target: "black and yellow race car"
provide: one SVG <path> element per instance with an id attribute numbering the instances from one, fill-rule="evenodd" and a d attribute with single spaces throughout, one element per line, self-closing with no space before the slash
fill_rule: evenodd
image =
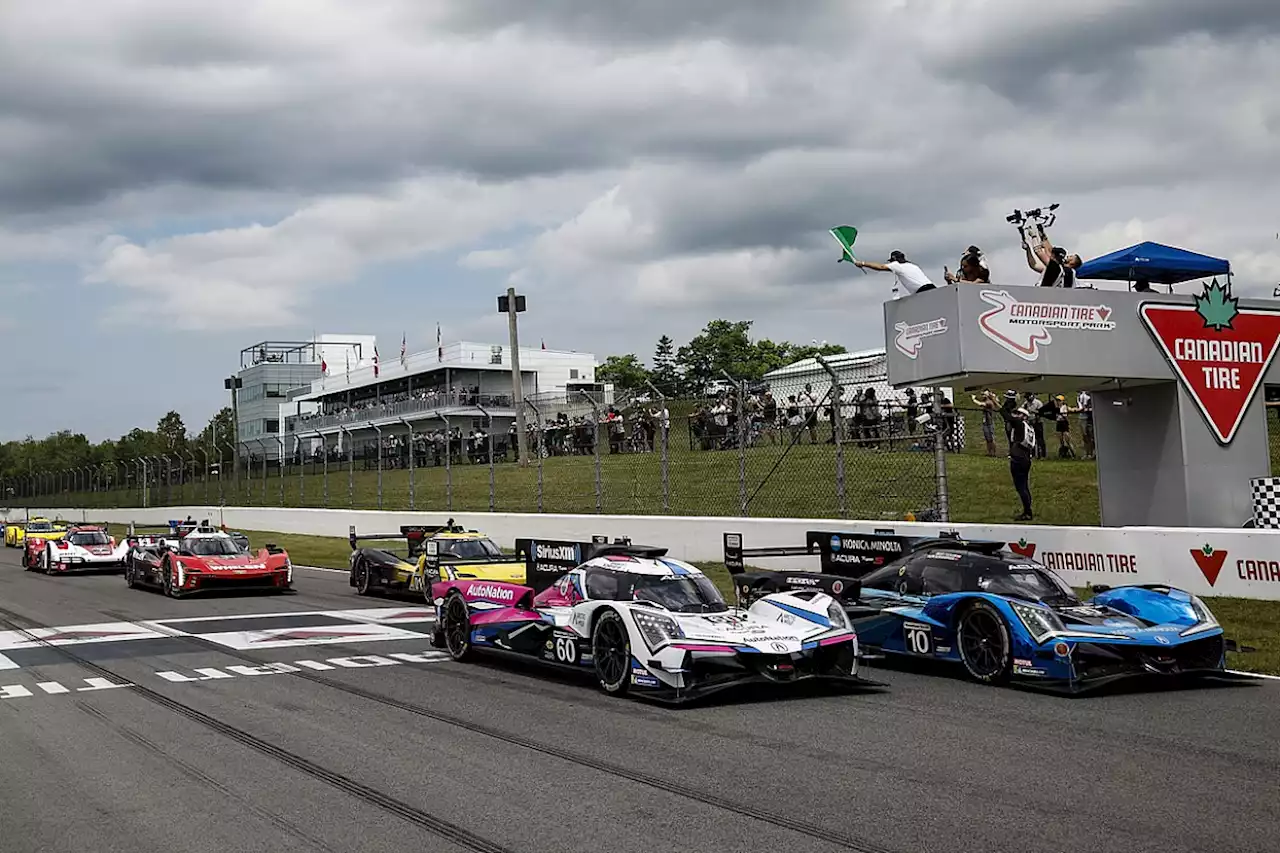
<path id="1" fill-rule="evenodd" d="M 349 542 L 352 548 L 349 582 L 361 596 L 376 592 L 419 593 L 429 596 L 432 584 L 441 580 L 478 579 L 512 583 L 524 583 L 526 578 L 526 557 L 506 553 L 488 537 L 476 530 L 467 530 L 450 519 L 446 524 L 437 526 L 402 525 L 398 534 L 360 535 L 354 526 L 349 527 Z M 393 550 L 392 543 L 402 540 L 406 543 L 405 551 Z M 428 559 L 426 544 L 433 541 L 432 556 Z"/>
<path id="2" fill-rule="evenodd" d="M 36 536 L 45 541 L 57 541 L 67 536 L 68 524 L 62 520 L 54 521 L 44 517 L 36 517 L 20 521 L 12 521 L 6 522 L 4 530 L 4 543 L 7 547 L 16 548 L 23 548 L 28 534 Z"/>

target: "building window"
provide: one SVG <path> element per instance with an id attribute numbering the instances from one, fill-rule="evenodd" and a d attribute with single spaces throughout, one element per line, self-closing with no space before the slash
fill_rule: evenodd
<path id="1" fill-rule="evenodd" d="M 569 369 L 569 379 L 579 379 L 579 373 L 578 369 Z"/>
<path id="2" fill-rule="evenodd" d="M 264 432 L 268 434 L 274 434 L 279 432 L 279 419 L 271 419 L 265 421 Z"/>

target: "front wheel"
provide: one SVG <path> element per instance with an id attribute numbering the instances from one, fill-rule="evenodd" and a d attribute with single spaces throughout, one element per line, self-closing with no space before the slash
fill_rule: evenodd
<path id="1" fill-rule="evenodd" d="M 177 593 L 174 584 L 173 571 L 172 564 L 166 560 L 162 565 L 163 591 L 166 596 L 172 598 L 177 598 Z"/>
<path id="2" fill-rule="evenodd" d="M 40 570 L 47 575 L 53 575 L 52 562 L 49 551 L 47 549 L 42 551 L 39 560 Z"/>
<path id="3" fill-rule="evenodd" d="M 600 688 L 608 694 L 623 695 L 628 691 L 631 654 L 628 633 L 620 615 L 616 611 L 608 610 L 601 614 L 592 630 L 592 649 L 595 672 Z"/>
<path id="4" fill-rule="evenodd" d="M 134 566 L 132 559 L 128 559 L 125 564 L 124 573 L 124 578 L 128 589 L 136 589 L 137 584 Z"/>
<path id="5" fill-rule="evenodd" d="M 976 601 L 959 616 L 957 639 L 961 660 L 971 677 L 983 684 L 1003 684 L 1009 680 L 1011 672 L 1011 643 L 1009 629 L 1004 619 L 994 606 L 984 601 Z"/>

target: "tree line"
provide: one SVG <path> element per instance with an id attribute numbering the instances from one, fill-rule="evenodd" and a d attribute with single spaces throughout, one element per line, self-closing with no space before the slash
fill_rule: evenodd
<path id="1" fill-rule="evenodd" d="M 199 434 L 190 435 L 179 412 L 171 411 L 162 417 L 153 430 L 135 428 L 119 438 L 92 444 L 83 433 L 61 430 L 39 440 L 29 436 L 23 440 L 0 443 L 0 478 L 9 479 L 38 472 L 59 471 L 88 468 L 104 471 L 119 463 L 137 459 L 169 456 L 174 465 L 190 465 L 193 455 L 202 471 L 207 452 L 210 464 L 231 460 L 233 454 L 228 446 L 235 439 L 231 407 L 225 407 L 214 416 Z"/>
<path id="2" fill-rule="evenodd" d="M 686 344 L 677 348 L 670 336 L 662 335 L 657 342 L 650 368 L 634 353 L 608 356 L 596 373 L 598 381 L 612 383 L 616 389 L 642 391 L 650 383 L 668 397 L 702 397 L 714 383 L 723 380 L 726 373 L 736 380 L 758 381 L 768 372 L 817 355 L 833 355 L 845 353 L 847 349 L 838 345 L 799 345 L 787 341 L 775 342 L 766 338 L 751 340 L 752 321 L 733 321 L 718 319 L 710 322 Z"/>

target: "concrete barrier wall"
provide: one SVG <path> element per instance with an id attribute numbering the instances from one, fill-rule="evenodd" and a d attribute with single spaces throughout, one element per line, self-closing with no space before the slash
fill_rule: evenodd
<path id="1" fill-rule="evenodd" d="M 694 517 L 457 513 L 452 516 L 459 524 L 485 532 L 501 545 L 509 548 L 517 537 L 586 540 L 593 535 L 626 536 L 636 543 L 668 547 L 673 557 L 695 561 L 721 560 L 723 532 L 742 533 L 746 548 L 803 544 L 805 531 L 862 532 L 889 530 L 902 535 L 937 535 L 941 530 L 958 531 L 966 538 L 1001 540 L 1016 551 L 1056 569 L 1071 585 L 1157 583 L 1175 586 L 1198 594 L 1280 600 L 1280 531 L 1225 529 L 1067 527 L 866 522 L 819 519 L 747 519 Z M 76 520 L 152 524 L 188 517 L 218 521 L 236 529 L 345 537 L 351 524 L 366 533 L 394 533 L 403 524 L 445 523 L 445 514 L 343 510 L 183 506 L 146 509 L 32 509 L 30 513 Z M 816 567 L 816 558 L 766 560 L 763 564 L 780 568 Z M 24 511 L 10 511 L 15 518 L 26 516 Z"/>

